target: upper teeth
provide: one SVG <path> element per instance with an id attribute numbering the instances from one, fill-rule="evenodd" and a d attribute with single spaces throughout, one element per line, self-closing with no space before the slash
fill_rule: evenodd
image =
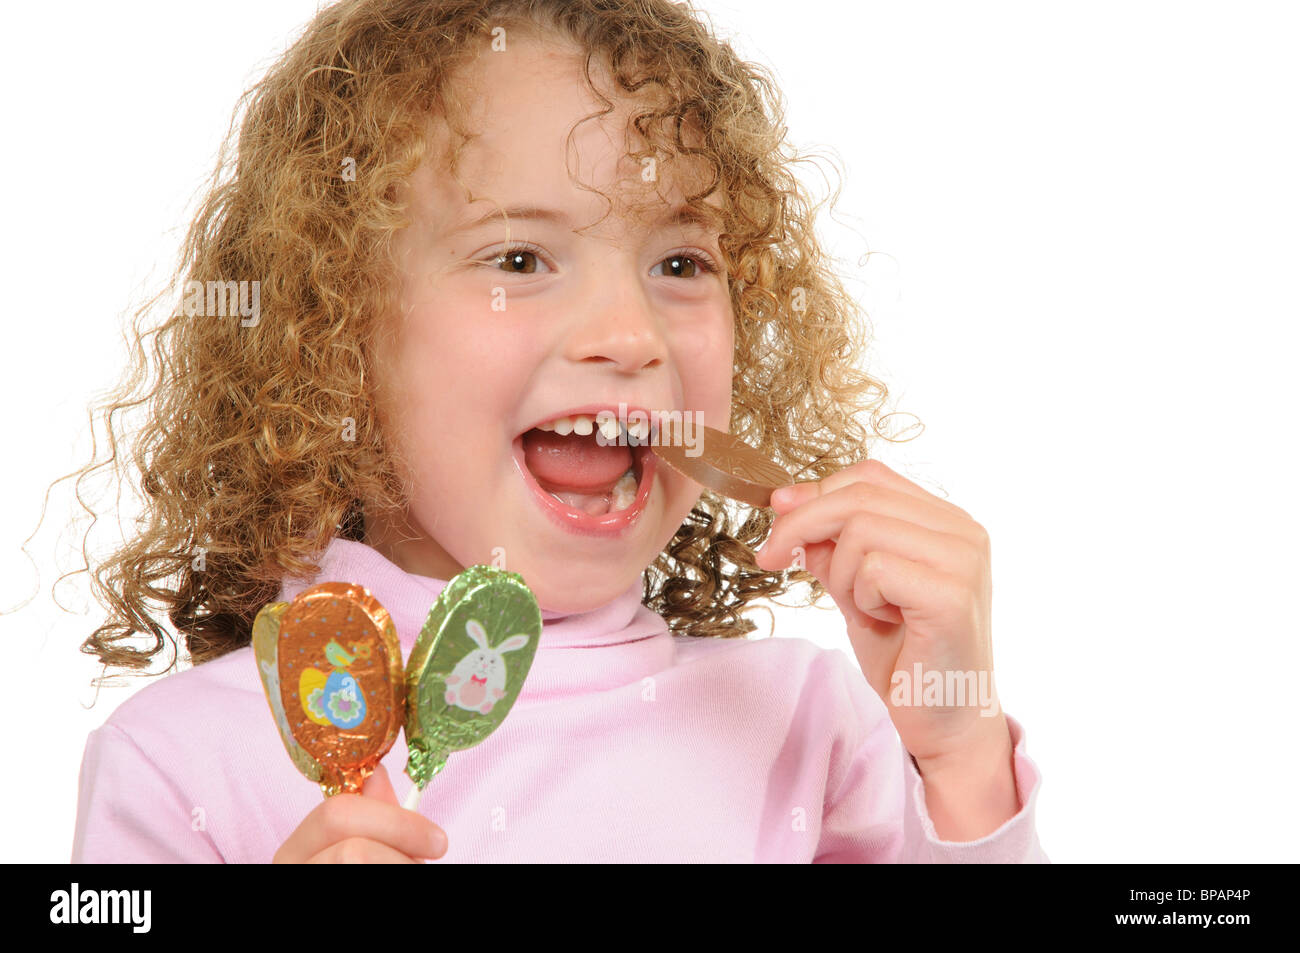
<path id="1" fill-rule="evenodd" d="M 576 415 L 574 416 L 563 416 L 539 425 L 537 429 L 545 431 L 553 431 L 561 435 L 576 433 L 580 435 L 591 435 L 597 426 L 607 441 L 617 441 L 620 431 L 619 421 L 611 416 L 606 416 L 598 423 L 592 415 Z M 626 423 L 629 436 L 642 440 L 648 438 L 650 433 L 649 421 L 639 420 Z"/>

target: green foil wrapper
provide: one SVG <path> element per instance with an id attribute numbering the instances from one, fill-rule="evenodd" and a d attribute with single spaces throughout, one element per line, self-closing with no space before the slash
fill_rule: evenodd
<path id="1" fill-rule="evenodd" d="M 500 725 L 511 710 L 531 667 L 542 634 L 542 618 L 537 600 L 520 575 L 480 564 L 466 569 L 451 579 L 431 609 L 406 665 L 406 735 L 409 753 L 406 772 L 420 792 L 444 765 L 450 753 L 478 745 Z"/>

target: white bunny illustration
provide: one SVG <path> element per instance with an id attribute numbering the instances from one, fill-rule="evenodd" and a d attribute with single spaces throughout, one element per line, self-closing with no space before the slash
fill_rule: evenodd
<path id="1" fill-rule="evenodd" d="M 495 648 L 488 645 L 486 632 L 479 622 L 471 619 L 466 624 L 466 632 L 478 647 L 460 660 L 446 680 L 445 700 L 447 704 L 484 714 L 490 713 L 496 702 L 505 695 L 506 669 L 502 654 L 523 648 L 528 642 L 530 636 L 522 634 L 512 635 Z"/>

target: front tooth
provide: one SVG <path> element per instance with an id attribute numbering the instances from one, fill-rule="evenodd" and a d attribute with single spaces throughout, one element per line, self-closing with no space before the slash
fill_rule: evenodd
<path id="1" fill-rule="evenodd" d="M 592 418 L 586 415 L 578 415 L 573 422 L 573 432 L 582 435 L 590 435 L 593 431 L 593 422 Z"/>
<path id="2" fill-rule="evenodd" d="M 544 431 L 555 431 L 554 422 L 546 422 L 538 425 L 537 429 Z"/>
<path id="3" fill-rule="evenodd" d="M 574 430 L 574 420 L 568 416 L 559 418 L 554 421 L 554 431 L 560 435 L 568 435 Z"/>
<path id="4" fill-rule="evenodd" d="M 615 418 L 611 417 L 604 417 L 599 424 L 599 429 L 607 444 L 612 444 L 617 442 L 620 432 L 619 424 Z"/>
<path id="5" fill-rule="evenodd" d="M 633 421 L 626 424 L 629 445 L 636 446 L 641 446 L 646 442 L 645 437 L 648 430 L 648 424 L 643 421 Z"/>

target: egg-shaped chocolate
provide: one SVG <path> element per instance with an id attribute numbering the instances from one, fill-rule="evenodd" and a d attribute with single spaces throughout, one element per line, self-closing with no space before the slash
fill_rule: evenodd
<path id="1" fill-rule="evenodd" d="M 536 598 L 519 574 L 480 564 L 467 568 L 450 580 L 431 609 L 406 666 L 406 736 L 409 753 L 406 772 L 416 785 L 406 806 L 412 806 L 431 777 L 443 767 L 449 754 L 479 744 L 499 726 L 511 709 L 531 667 L 542 633 L 541 613 Z"/>
<path id="2" fill-rule="evenodd" d="M 290 603 L 271 603 L 260 612 L 254 626 L 254 650 L 272 711 L 286 747 L 298 768 L 308 778 L 319 783 L 326 796 L 342 792 L 359 793 L 363 783 L 395 741 L 405 715 L 405 693 L 400 645 L 389 613 L 363 586 L 329 581 L 304 590 Z"/>

